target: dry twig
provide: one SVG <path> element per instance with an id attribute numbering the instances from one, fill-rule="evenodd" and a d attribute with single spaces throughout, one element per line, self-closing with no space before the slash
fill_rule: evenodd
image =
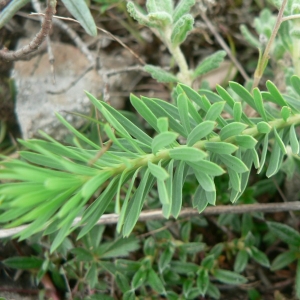
<path id="1" fill-rule="evenodd" d="M 179 217 L 206 216 L 213 215 L 217 215 L 225 213 L 238 214 L 258 212 L 267 213 L 281 212 L 288 211 L 300 211 L 300 201 L 294 201 L 296 202 L 280 203 L 269 203 L 263 204 L 259 203 L 255 204 L 229 205 L 221 205 L 214 207 L 207 207 L 201 214 L 196 210 L 192 208 L 184 208 L 180 213 Z M 161 219 L 165 219 L 162 213 L 162 210 L 149 210 L 141 213 L 138 221 L 145 221 Z M 8 229 L 0 229 L 0 238 L 4 238 L 12 236 L 18 233 L 27 228 L 27 225 L 17 227 Z M 97 224 L 115 224 L 118 222 L 119 216 L 118 214 L 105 214 L 98 220 Z M 74 219 L 73 226 L 74 226 L 80 222 L 81 218 L 79 217 Z"/>
<path id="2" fill-rule="evenodd" d="M 48 0 L 47 3 L 47 7 L 44 16 L 44 20 L 43 22 L 40 30 L 31 42 L 27 45 L 16 51 L 9 51 L 5 49 L 0 50 L 0 59 L 7 61 L 14 61 L 22 59 L 24 57 L 30 53 L 38 49 L 38 48 L 49 34 L 52 26 L 52 18 L 56 11 L 56 0 Z"/>

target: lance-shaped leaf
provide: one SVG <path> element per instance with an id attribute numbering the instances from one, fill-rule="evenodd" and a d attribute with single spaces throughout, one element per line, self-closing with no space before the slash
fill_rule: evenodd
<path id="1" fill-rule="evenodd" d="M 263 166 L 264 166 L 267 153 L 268 147 L 269 138 L 269 134 L 266 134 L 263 141 L 263 150 L 261 154 L 260 162 L 260 166 L 257 172 L 259 174 L 262 170 Z"/>
<path id="2" fill-rule="evenodd" d="M 247 125 L 243 123 L 235 122 L 231 122 L 233 123 L 228 124 L 224 127 L 222 128 L 220 132 L 220 136 L 221 140 L 225 140 L 230 137 L 238 135 L 247 128 Z"/>
<path id="3" fill-rule="evenodd" d="M 180 0 L 176 7 L 175 8 L 173 14 L 173 18 L 174 22 L 176 22 L 185 14 L 189 12 L 191 7 L 195 4 L 195 0 Z M 163 2 L 165 1 L 160 1 Z"/>
<path id="4" fill-rule="evenodd" d="M 299 152 L 299 143 L 297 138 L 297 134 L 296 133 L 294 124 L 292 124 L 289 131 L 289 137 L 290 143 L 292 150 L 293 154 L 298 154 Z"/>
<path id="5" fill-rule="evenodd" d="M 218 68 L 223 61 L 224 61 L 224 57 L 226 56 L 226 52 L 224 50 L 220 50 L 211 55 L 206 58 L 198 65 L 193 74 L 193 78 L 195 79 L 197 77 L 207 73 L 212 70 Z"/>
<path id="6" fill-rule="evenodd" d="M 199 169 L 193 168 L 195 175 L 197 179 L 197 180 L 204 190 L 208 192 L 212 192 L 216 190 L 216 188 L 213 179 L 208 175 L 204 173 L 199 171 Z"/>
<path id="7" fill-rule="evenodd" d="M 132 94 L 131 93 L 130 98 L 131 103 L 141 116 L 158 132 L 159 132 L 159 130 L 157 126 L 157 118 L 143 101 L 137 97 Z"/>
<path id="8" fill-rule="evenodd" d="M 206 114 L 205 119 L 208 120 L 214 121 L 219 117 L 220 117 L 222 111 L 223 111 L 225 103 L 227 102 L 223 101 L 222 102 L 218 102 L 213 104 L 208 110 Z"/>
<path id="9" fill-rule="evenodd" d="M 178 82 L 178 80 L 176 76 L 175 76 L 171 73 L 159 67 L 151 65 L 150 66 L 149 64 L 144 66 L 144 70 L 149 73 L 151 74 L 152 78 L 156 79 L 159 82 L 167 83 L 174 82 L 174 83 Z"/>
<path id="10" fill-rule="evenodd" d="M 300 96 L 300 78 L 298 76 L 294 75 L 291 78 L 291 83 L 294 89 L 299 96 Z"/>
<path id="11" fill-rule="evenodd" d="M 233 115 L 234 121 L 239 122 L 241 121 L 242 113 L 243 115 L 242 106 L 240 102 L 235 102 L 233 109 Z"/>
<path id="12" fill-rule="evenodd" d="M 160 133 L 156 136 L 153 138 L 152 145 L 152 150 L 155 155 L 159 150 L 160 150 L 176 141 L 178 134 L 174 132 L 164 132 Z"/>
<path id="13" fill-rule="evenodd" d="M 263 102 L 262 96 L 258 88 L 255 88 L 253 91 L 253 95 L 256 108 L 259 113 L 265 122 L 269 121 L 268 120 L 265 110 Z"/>
<path id="14" fill-rule="evenodd" d="M 176 160 L 178 160 L 194 162 L 201 160 L 208 155 L 203 151 L 196 148 L 190 147 L 181 146 L 183 147 L 179 147 L 172 149 L 169 151 L 170 157 Z"/>
<path id="15" fill-rule="evenodd" d="M 194 145 L 195 143 L 199 141 L 203 138 L 210 134 L 213 130 L 215 125 L 215 122 L 211 121 L 204 121 L 196 126 L 190 133 L 188 136 L 187 141 L 187 145 L 190 146 Z"/>
<path id="16" fill-rule="evenodd" d="M 213 272 L 214 277 L 221 282 L 228 284 L 235 285 L 245 283 L 247 282 L 247 279 L 245 277 L 231 271 L 219 269 L 218 269 Z"/>
<path id="17" fill-rule="evenodd" d="M 205 145 L 206 150 L 212 152 L 212 153 L 223 154 L 231 154 L 237 150 L 238 148 L 238 147 L 230 143 L 220 142 L 206 142 Z"/>
<path id="18" fill-rule="evenodd" d="M 187 134 L 189 134 L 191 131 L 191 126 L 189 118 L 188 106 L 188 102 L 190 101 L 187 97 L 185 93 L 182 93 L 178 95 L 177 99 L 177 103 L 180 119 L 183 126 Z"/>
<path id="19" fill-rule="evenodd" d="M 70 13 L 78 20 L 81 25 L 89 35 L 94 36 L 98 35 L 97 34 L 97 30 L 96 25 L 88 7 L 85 1 L 83 0 L 76 1 L 75 5 L 74 1 L 68 0 L 62 0 L 62 1 Z"/>
<path id="20" fill-rule="evenodd" d="M 283 131 L 282 129 L 279 133 L 278 133 L 275 127 L 274 129 L 274 133 L 275 139 L 280 148 L 280 150 L 281 150 L 283 154 L 287 154 L 287 152 L 284 142 L 282 141 Z"/>
<path id="21" fill-rule="evenodd" d="M 282 95 L 279 91 L 278 89 L 274 84 L 274 83 L 269 80 L 266 82 L 266 86 L 273 98 L 275 102 L 276 103 L 282 107 L 285 106 L 289 106 L 287 102 L 285 100 Z"/>
<path id="22" fill-rule="evenodd" d="M 182 190 L 185 177 L 184 175 L 185 171 L 185 166 L 186 166 L 184 161 L 181 161 L 178 165 L 175 172 L 173 180 L 173 188 L 172 195 L 173 195 L 171 212 L 174 217 L 177 218 L 180 212 L 182 205 Z"/>
<path id="23" fill-rule="evenodd" d="M 210 280 L 209 279 L 209 275 L 207 270 L 203 268 L 198 272 L 198 276 L 196 280 L 196 284 L 199 291 L 202 297 L 204 297 L 207 291 L 209 284 Z"/>
<path id="24" fill-rule="evenodd" d="M 253 149 L 256 145 L 257 144 L 257 140 L 252 137 L 253 136 L 247 135 L 237 135 L 235 138 L 236 143 L 241 147 L 245 148 L 246 149 Z"/>
<path id="25" fill-rule="evenodd" d="M 153 162 L 148 161 L 148 167 L 152 175 L 158 179 L 163 181 L 167 179 L 169 176 L 169 175 L 165 169 L 158 165 L 151 163 Z"/>
<path id="26" fill-rule="evenodd" d="M 171 41 L 172 45 L 174 48 L 178 46 L 182 43 L 184 42 L 189 31 L 190 31 L 193 29 L 194 19 L 191 14 L 186 14 L 179 18 L 177 22 L 175 23 L 171 36 Z"/>
<path id="27" fill-rule="evenodd" d="M 269 165 L 266 174 L 267 177 L 270 177 L 277 173 L 278 169 L 282 162 L 281 159 L 281 150 L 279 145 L 275 140 L 275 142 L 272 149 L 271 156 L 269 161 Z"/>
<path id="28" fill-rule="evenodd" d="M 241 191 L 241 179 L 239 174 L 234 170 L 230 168 L 228 168 L 228 172 L 230 180 L 229 185 L 230 183 L 231 188 L 239 192 Z"/>
<path id="29" fill-rule="evenodd" d="M 287 225 L 275 222 L 267 222 L 269 228 L 272 233 L 281 240 L 289 245 L 294 245 L 292 246 L 299 247 L 300 245 L 300 233 L 294 229 Z"/>
<path id="30" fill-rule="evenodd" d="M 157 126 L 159 130 L 160 133 L 165 132 L 167 132 L 169 127 L 169 125 L 168 118 L 164 117 L 161 117 L 157 119 Z"/>
<path id="31" fill-rule="evenodd" d="M 188 162 L 187 164 L 191 166 L 193 168 L 198 171 L 198 170 L 208 175 L 213 176 L 219 176 L 223 174 L 225 172 L 221 167 L 214 163 L 206 160 L 201 160 L 201 161 L 190 163 Z"/>
<path id="32" fill-rule="evenodd" d="M 252 96 L 249 92 L 248 90 L 247 90 L 241 85 L 235 82 L 229 82 L 229 85 L 234 92 L 244 101 L 253 108 L 255 109 L 255 105 L 254 100 Z"/>
<path id="33" fill-rule="evenodd" d="M 156 24 L 150 22 L 148 17 L 141 9 L 136 7 L 133 2 L 129 1 L 127 4 L 127 9 L 130 15 L 142 25 L 145 25 L 149 27 L 156 27 Z"/>
<path id="34" fill-rule="evenodd" d="M 226 166 L 226 167 L 231 169 L 239 173 L 243 173 L 248 171 L 248 170 L 247 166 L 243 163 L 243 161 L 236 157 L 231 155 L 223 154 L 222 155 L 218 155 L 218 157 Z"/>

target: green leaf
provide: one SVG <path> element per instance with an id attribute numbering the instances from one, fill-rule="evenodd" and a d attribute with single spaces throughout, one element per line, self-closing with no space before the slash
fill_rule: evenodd
<path id="1" fill-rule="evenodd" d="M 152 78 L 153 78 L 159 82 L 168 83 L 172 82 L 176 83 L 179 81 L 177 77 L 171 73 L 159 67 L 147 64 L 147 65 L 144 66 L 144 70 L 149 73 L 151 74 Z"/>
<path id="2" fill-rule="evenodd" d="M 231 271 L 219 269 L 218 269 L 213 272 L 214 277 L 221 282 L 225 283 L 226 284 L 230 284 L 234 285 L 246 283 L 247 281 L 247 279 L 243 276 Z"/>
<path id="3" fill-rule="evenodd" d="M 97 30 L 96 25 L 88 7 L 85 1 L 84 0 L 76 1 L 76 5 L 73 1 L 69 0 L 62 0 L 62 1 L 70 13 L 78 20 L 81 25 L 89 35 L 94 36 L 98 35 L 97 34 Z"/>
<path id="4" fill-rule="evenodd" d="M 173 180 L 173 191 L 172 195 L 173 195 L 171 212 L 175 219 L 176 218 L 177 218 L 181 210 L 182 204 L 182 191 L 184 180 L 185 161 L 180 161 L 180 162 L 176 169 Z"/>
<path id="5" fill-rule="evenodd" d="M 196 175 L 197 180 L 202 187 L 205 191 L 210 192 L 215 191 L 216 189 L 213 179 L 208 175 L 196 169 L 194 169 L 195 177 Z"/>
<path id="6" fill-rule="evenodd" d="M 71 254 L 72 253 L 76 256 L 76 260 L 81 261 L 89 262 L 94 260 L 94 258 L 91 252 L 84 248 L 74 248 L 71 250 Z"/>
<path id="7" fill-rule="evenodd" d="M 15 14 L 18 11 L 24 6 L 31 1 L 29 0 L 21 0 L 17 1 L 14 1 L 8 2 L 7 6 L 1 11 L 0 18 L 0 28 L 2 28 Z"/>
<path id="8" fill-rule="evenodd" d="M 263 266 L 267 268 L 271 267 L 270 266 L 269 260 L 265 253 L 264 253 L 253 246 L 252 248 L 251 246 L 251 257 L 258 263 Z"/>
<path id="9" fill-rule="evenodd" d="M 224 142 L 206 142 L 205 145 L 205 149 L 213 153 L 222 154 L 230 154 L 234 152 L 238 149 L 238 147 L 232 144 Z"/>
<path id="10" fill-rule="evenodd" d="M 165 292 L 165 290 L 164 285 L 162 281 L 154 270 L 152 268 L 148 271 L 148 275 L 147 282 L 153 290 L 160 294 L 166 293 Z"/>
<path id="11" fill-rule="evenodd" d="M 157 118 L 143 101 L 137 97 L 132 94 L 131 93 L 130 98 L 131 103 L 137 111 L 147 122 L 149 124 L 158 132 L 159 132 L 159 130 L 157 126 Z"/>
<path id="12" fill-rule="evenodd" d="M 273 98 L 275 102 L 276 103 L 280 106 L 282 107 L 285 106 L 289 106 L 287 102 L 285 100 L 277 88 L 274 83 L 269 80 L 266 82 L 266 86 Z"/>
<path id="13" fill-rule="evenodd" d="M 163 12 L 159 11 L 161 12 L 152 12 L 148 14 L 148 18 L 151 23 L 152 24 L 156 27 L 160 28 L 164 29 L 162 28 L 166 27 L 172 23 L 172 19 L 171 15 L 167 12 Z"/>
<path id="14" fill-rule="evenodd" d="M 291 83 L 293 88 L 300 97 L 300 78 L 298 76 L 294 75 L 293 75 L 290 80 Z"/>
<path id="15" fill-rule="evenodd" d="M 292 149 L 292 153 L 296 155 L 297 154 L 299 153 L 299 143 L 297 138 L 297 134 L 296 133 L 294 124 L 292 124 L 289 131 L 289 136 L 290 144 Z"/>
<path id="16" fill-rule="evenodd" d="M 244 162 L 236 157 L 232 156 L 233 155 L 221 154 L 223 155 L 218 155 L 218 156 L 222 162 L 226 165 L 226 167 L 231 169 L 235 171 L 235 172 L 242 173 L 247 172 L 248 170 L 247 166 L 244 163 Z"/>
<path id="17" fill-rule="evenodd" d="M 132 281 L 131 280 L 131 285 L 132 289 L 136 289 L 140 287 L 147 279 L 148 275 L 148 270 L 144 269 L 146 268 L 141 267 L 134 275 Z"/>
<path id="18" fill-rule="evenodd" d="M 257 125 L 258 132 L 261 133 L 265 134 L 269 133 L 272 129 L 272 127 L 266 122 L 259 122 Z"/>
<path id="19" fill-rule="evenodd" d="M 185 14 L 189 12 L 191 7 L 195 4 L 195 0 L 180 0 L 175 9 L 173 13 L 173 18 L 174 22 L 176 22 Z"/>
<path id="20" fill-rule="evenodd" d="M 286 106 L 283 106 L 281 110 L 281 116 L 286 123 L 291 114 L 291 108 Z"/>
<path id="21" fill-rule="evenodd" d="M 239 102 L 235 102 L 234 105 L 233 109 L 233 113 L 234 121 L 236 122 L 240 122 L 242 117 L 243 112 L 241 103 Z"/>
<path id="22" fill-rule="evenodd" d="M 241 179 L 239 175 L 235 170 L 228 168 L 228 172 L 230 180 L 229 185 L 230 183 L 231 188 L 238 192 L 241 192 Z"/>
<path id="23" fill-rule="evenodd" d="M 164 273 L 162 272 L 169 266 L 173 256 L 174 252 L 174 247 L 173 247 L 170 245 L 168 245 L 166 249 L 163 251 L 159 257 L 158 265 L 160 273 Z"/>
<path id="24" fill-rule="evenodd" d="M 187 144 L 188 146 L 192 146 L 203 138 L 210 134 L 213 130 L 215 126 L 215 122 L 211 121 L 203 121 L 203 122 L 197 125 L 189 134 L 187 138 Z"/>
<path id="25" fill-rule="evenodd" d="M 237 145 L 246 149 L 254 149 L 257 143 L 257 140 L 252 137 L 253 136 L 247 135 L 237 135 L 235 138 Z"/>
<path id="26" fill-rule="evenodd" d="M 41 268 L 41 267 L 43 263 L 43 259 L 42 259 L 35 257 L 27 257 L 21 256 L 23 257 L 13 257 L 3 260 L 2 263 L 8 267 L 23 270 L 37 269 Z"/>
<path id="27" fill-rule="evenodd" d="M 297 254 L 295 251 L 289 250 L 278 255 L 274 260 L 271 265 L 271 270 L 274 271 L 282 269 L 289 265 L 294 261 L 297 259 Z"/>
<path id="28" fill-rule="evenodd" d="M 191 126 L 189 118 L 188 106 L 188 102 L 190 101 L 187 97 L 185 93 L 182 93 L 178 95 L 177 99 L 177 103 L 180 119 L 183 126 L 187 134 L 189 134 L 191 131 Z"/>
<path id="29" fill-rule="evenodd" d="M 276 142 L 278 145 L 280 149 L 283 154 L 287 154 L 287 151 L 283 141 L 282 142 L 283 130 L 281 130 L 278 134 L 276 128 L 274 128 L 274 133 Z"/>
<path id="30" fill-rule="evenodd" d="M 263 145 L 263 150 L 261 156 L 260 162 L 260 166 L 257 172 L 259 174 L 262 170 L 265 163 L 266 156 L 267 154 L 269 138 L 269 134 L 266 134 L 264 138 Z"/>
<path id="31" fill-rule="evenodd" d="M 268 120 L 264 106 L 262 96 L 259 89 L 258 88 L 254 88 L 253 91 L 253 95 L 256 108 L 259 113 L 264 121 L 267 122 Z"/>
<path id="32" fill-rule="evenodd" d="M 220 136 L 221 140 L 225 140 L 230 137 L 238 135 L 247 128 L 247 125 L 243 123 L 235 122 L 233 122 L 229 124 L 222 128 L 220 132 Z"/>
<path id="33" fill-rule="evenodd" d="M 200 294 L 204 297 L 206 293 L 209 286 L 209 281 L 210 283 L 208 271 L 202 268 L 199 272 L 197 277 L 196 282 L 197 287 L 199 290 Z"/>
<path id="34" fill-rule="evenodd" d="M 267 222 L 269 228 L 272 233 L 281 240 L 288 244 L 288 245 L 292 245 L 298 247 L 300 246 L 300 233 L 294 229 L 284 224 L 279 223 L 275 222 Z"/>
<path id="35" fill-rule="evenodd" d="M 234 264 L 234 271 L 238 273 L 240 273 L 244 271 L 248 263 L 248 260 L 249 256 L 246 250 L 244 249 L 240 249 L 242 250 L 239 250 L 236 256 Z"/>
<path id="36" fill-rule="evenodd" d="M 238 83 L 230 81 L 229 84 L 230 88 L 244 101 L 253 108 L 256 109 L 254 100 L 252 96 L 249 92 L 249 91 L 244 88 L 243 86 Z"/>
<path id="37" fill-rule="evenodd" d="M 207 291 L 207 295 L 213 298 L 214 299 L 220 299 L 221 295 L 221 294 L 218 288 L 210 282 L 209 281 L 209 285 Z"/>
<path id="38" fill-rule="evenodd" d="M 161 117 L 157 119 L 157 126 L 159 130 L 160 133 L 167 132 L 169 127 L 169 125 L 168 118 L 164 117 Z"/>
<path id="39" fill-rule="evenodd" d="M 188 165 L 189 165 L 196 170 L 204 173 L 211 176 L 219 176 L 223 174 L 225 172 L 221 167 L 214 163 L 206 160 L 202 160 L 198 162 L 189 163 L 188 161 Z"/>
<path id="40" fill-rule="evenodd" d="M 167 179 L 169 176 L 169 175 L 165 169 L 158 165 L 151 163 L 153 162 L 148 161 L 148 167 L 152 175 L 158 179 L 163 181 Z"/>
<path id="41" fill-rule="evenodd" d="M 164 132 L 160 133 L 156 136 L 153 138 L 152 145 L 152 150 L 155 155 L 159 150 L 160 150 L 176 141 L 177 137 L 178 139 L 178 134 L 174 132 Z"/>
<path id="42" fill-rule="evenodd" d="M 193 77 L 194 79 L 197 77 L 207 73 L 210 71 L 215 69 L 219 67 L 222 62 L 223 62 L 226 55 L 226 52 L 223 50 L 219 50 L 221 51 L 217 51 L 211 55 L 205 58 L 196 68 L 193 73 Z"/>
<path id="43" fill-rule="evenodd" d="M 185 161 L 194 162 L 202 160 L 203 158 L 207 156 L 207 154 L 203 151 L 196 148 L 190 147 L 183 146 L 179 147 L 172 149 L 169 151 L 170 157 L 176 160 L 180 160 Z"/>
<path id="44" fill-rule="evenodd" d="M 224 101 L 220 102 L 217 102 L 212 105 L 211 106 L 208 110 L 206 114 L 205 119 L 208 120 L 215 121 L 221 114 L 224 108 L 224 106 L 226 102 Z"/>
<path id="45" fill-rule="evenodd" d="M 169 212 L 169 207 L 170 201 L 168 193 L 165 182 L 161 180 L 157 180 L 157 187 L 158 191 L 159 199 L 165 209 L 163 209 L 163 214 L 165 218 L 168 218 Z M 167 210 L 166 208 L 167 206 Z"/>
<path id="46" fill-rule="evenodd" d="M 180 17 L 173 27 L 173 28 L 171 36 L 171 42 L 173 47 L 175 48 L 179 46 L 180 44 L 184 42 L 189 31 L 191 31 L 193 29 L 194 19 L 191 14 L 187 14 Z"/>
<path id="47" fill-rule="evenodd" d="M 118 287 L 121 291 L 123 294 L 130 290 L 130 287 L 129 282 L 126 276 L 120 272 L 117 272 L 115 275 L 115 280 Z M 134 298 L 132 299 L 134 300 Z"/>
<path id="48" fill-rule="evenodd" d="M 144 200 L 149 191 L 151 184 L 152 181 L 150 177 L 150 171 L 148 168 L 145 172 L 141 182 L 139 186 L 133 196 L 129 204 L 124 223 L 123 230 L 123 236 L 125 237 L 129 236 L 137 221 L 141 212 Z"/>

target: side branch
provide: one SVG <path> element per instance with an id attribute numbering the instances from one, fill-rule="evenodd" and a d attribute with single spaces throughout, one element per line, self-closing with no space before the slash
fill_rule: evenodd
<path id="1" fill-rule="evenodd" d="M 52 26 L 52 18 L 56 11 L 56 0 L 48 0 L 47 3 L 47 7 L 45 13 L 44 21 L 43 22 L 40 30 L 31 42 L 27 45 L 20 49 L 16 51 L 9 51 L 5 49 L 0 50 L 0 59 L 8 61 L 14 61 L 22 59 L 27 55 L 32 52 L 38 49 L 38 48 L 49 34 L 50 31 Z"/>

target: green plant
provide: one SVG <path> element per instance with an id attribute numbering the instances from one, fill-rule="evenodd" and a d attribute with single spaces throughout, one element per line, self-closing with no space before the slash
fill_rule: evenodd
<path id="1" fill-rule="evenodd" d="M 219 226 L 232 227 L 228 241 L 209 246 L 203 240 L 204 233 L 193 233 L 192 228 L 207 227 L 207 221 L 197 218 L 171 223 L 176 225 L 179 233 L 172 232 L 165 221 L 149 221 L 142 225 L 136 225 L 145 204 L 151 209 L 160 208 L 165 218 L 178 218 L 183 206 L 191 206 L 201 213 L 207 206 L 222 203 L 235 202 L 239 199 L 244 203 L 255 203 L 252 189 L 246 189 L 252 167 L 268 177 L 276 175 L 288 161 L 296 161 L 300 151 L 296 128 L 300 123 L 300 78 L 296 75 L 290 76 L 288 94 L 281 92 L 271 80 L 266 81 L 266 92 L 255 87 L 251 92 L 237 82 L 230 82 L 228 90 L 220 86 L 216 87 L 216 92 L 204 89 L 197 91 L 190 87 L 195 78 L 218 66 L 226 54 L 222 51 L 213 54 L 193 70 L 189 69 L 180 48 L 193 24 L 193 18 L 188 12 L 195 1 L 180 1 L 174 9 L 173 1 L 162 1 L 147 0 L 148 15 L 131 2 L 127 3 L 129 12 L 139 23 L 150 27 L 168 48 L 179 68 L 178 75 L 168 72 L 159 67 L 146 65 L 144 69 L 159 81 L 178 83 L 173 90 L 173 104 L 154 98 L 130 96 L 131 103 L 152 133 L 132 122 L 127 116 L 87 92 L 89 98 L 102 117 L 101 121 L 91 120 L 104 131 L 106 142 L 91 139 L 70 125 L 61 115 L 57 114 L 62 123 L 74 134 L 73 145 L 64 145 L 42 132 L 43 140 L 35 139 L 19 142 L 24 148 L 20 153 L 20 159 L 12 159 L 2 156 L 0 179 L 6 181 L 0 185 L 0 222 L 6 229 L 26 224 L 24 229 L 13 235 L 21 240 L 34 240 L 35 257 L 10 258 L 3 262 L 8 266 L 17 268 L 34 269 L 39 281 L 49 272 L 58 286 L 72 294 L 66 283 L 65 277 L 74 279 L 78 288 L 74 293 L 77 297 L 86 296 L 86 300 L 106 295 L 109 287 L 103 278 L 105 274 L 111 274 L 124 299 L 134 299 L 138 296 L 142 299 L 150 294 L 153 299 L 159 299 L 161 294 L 168 299 L 190 299 L 207 295 L 216 299 L 220 299 L 220 292 L 214 281 L 232 285 L 246 283 L 247 279 L 239 273 L 243 272 L 251 259 L 267 269 L 270 265 L 268 257 L 259 249 L 262 243 L 261 235 L 268 229 L 290 245 L 290 250 L 276 258 L 271 265 L 272 270 L 280 269 L 297 260 L 296 285 L 296 295 L 300 297 L 298 250 L 299 233 L 289 227 L 272 222 L 266 223 L 262 214 L 222 215 L 215 223 Z M 96 225 L 100 218 L 107 212 L 114 212 L 118 214 L 117 232 L 103 240 L 104 227 Z M 139 231 L 139 226 L 146 226 L 153 236 L 144 239 L 142 257 L 129 258 L 132 253 L 139 250 L 138 240 L 131 235 L 132 230 Z M 245 112 L 245 103 L 255 111 L 255 117 L 248 117 Z M 233 265 L 233 272 L 222 261 L 223 257 Z M 254 300 L 258 293 L 253 289 L 249 297 Z M 92 293 L 86 295 L 83 291 L 97 290 L 93 298 Z M 258 219 L 263 225 L 254 223 L 253 218 Z M 229 188 L 230 195 L 221 194 Z M 59 263 L 59 259 L 67 260 L 65 264 Z M 42 239 L 48 242 L 41 248 Z"/>

